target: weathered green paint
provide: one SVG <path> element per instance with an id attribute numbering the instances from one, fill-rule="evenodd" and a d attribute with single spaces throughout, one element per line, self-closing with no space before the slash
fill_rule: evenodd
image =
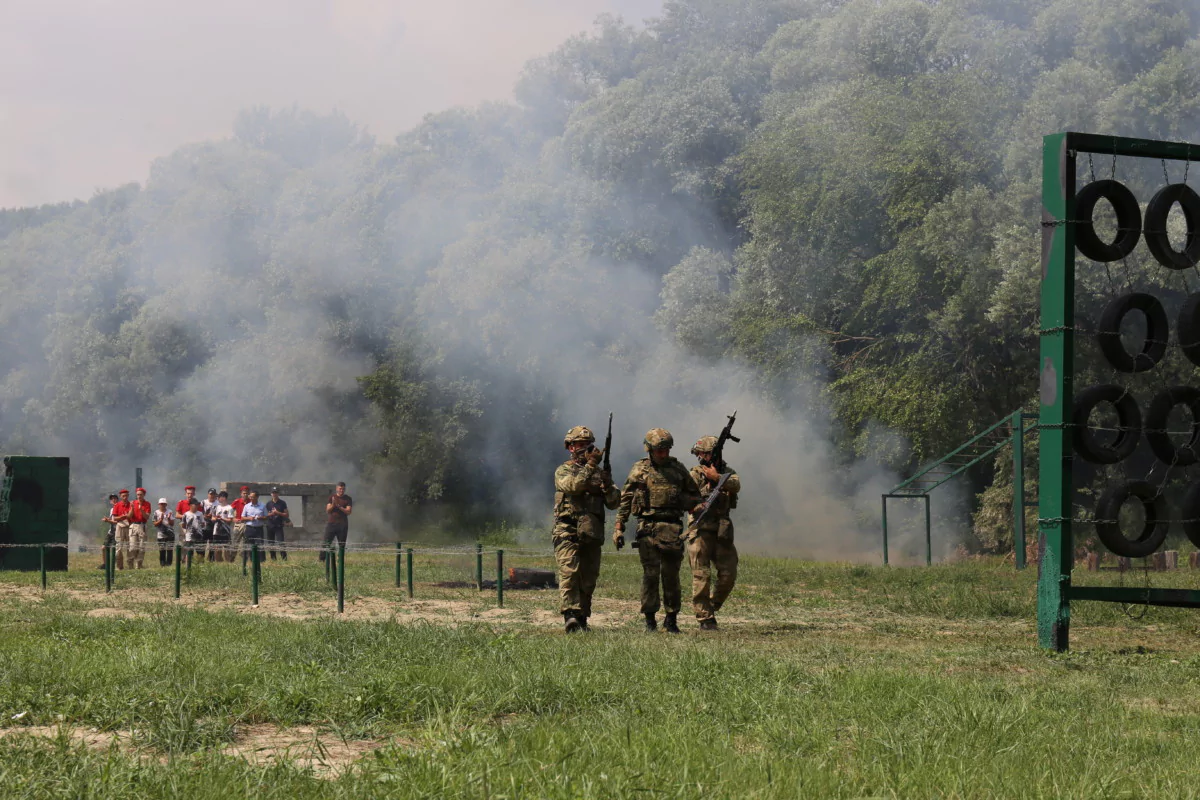
<path id="1" fill-rule="evenodd" d="M 483 586 L 483 547 L 481 543 L 477 543 L 476 548 L 476 574 L 477 590 L 482 592 Z M 885 543 L 885 552 L 886 550 L 886 541 Z"/>
<path id="2" fill-rule="evenodd" d="M 406 552 L 407 572 L 407 595 L 410 600 L 414 597 L 414 583 L 413 554 L 414 552 L 412 548 L 408 548 Z"/>
<path id="3" fill-rule="evenodd" d="M 1075 151 L 1069 148 L 1070 134 L 1060 133 L 1043 137 L 1041 331 L 1040 372 L 1038 640 L 1042 647 L 1062 651 L 1068 648 L 1070 616 L 1069 593 L 1073 563 L 1072 517 L 1072 445 L 1066 427 L 1070 422 L 1074 372 L 1074 226 L 1063 222 L 1073 219 L 1076 163 Z"/>
<path id="4" fill-rule="evenodd" d="M 499 608 L 504 606 L 504 551 L 500 548 L 497 552 L 497 599 Z"/>

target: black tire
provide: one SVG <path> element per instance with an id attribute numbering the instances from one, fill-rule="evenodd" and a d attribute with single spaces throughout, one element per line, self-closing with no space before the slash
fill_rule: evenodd
<path id="1" fill-rule="evenodd" d="M 1187 184 L 1171 184 L 1159 190 L 1148 203 L 1145 219 L 1145 237 L 1148 248 L 1158 262 L 1169 269 L 1178 270 L 1194 266 L 1200 258 L 1200 196 Z M 1167 232 L 1167 219 L 1170 209 L 1177 201 L 1180 205 L 1186 222 L 1186 238 L 1183 252 L 1173 250 Z"/>
<path id="2" fill-rule="evenodd" d="M 1161 547 L 1167 535 L 1169 524 L 1166 502 L 1154 486 L 1144 481 L 1129 481 L 1114 487 L 1105 492 L 1097 502 L 1095 528 L 1100 541 L 1112 552 L 1119 556 L 1138 558 L 1150 555 Z M 1140 535 L 1135 539 L 1130 539 L 1120 530 L 1119 513 L 1123 504 L 1132 497 L 1142 501 L 1146 519 Z"/>
<path id="3" fill-rule="evenodd" d="M 1166 355 L 1169 339 L 1169 322 L 1163 305 L 1151 294 L 1131 292 L 1116 297 L 1105 309 L 1100 319 L 1098 341 L 1101 350 L 1110 364 L 1119 371 L 1129 373 L 1143 372 L 1152 369 Z M 1146 319 L 1146 335 L 1140 352 L 1131 354 L 1125 350 L 1121 340 L 1120 329 L 1122 321 L 1128 313 L 1135 310 L 1143 313 Z"/>
<path id="4" fill-rule="evenodd" d="M 1145 432 L 1148 443 L 1157 458 L 1167 465 L 1190 466 L 1200 461 L 1200 389 L 1188 386 L 1172 386 L 1156 395 L 1149 404 L 1145 421 Z M 1192 415 L 1190 437 L 1184 445 L 1177 447 L 1166 432 L 1170 412 L 1176 405 L 1187 405 Z"/>
<path id="5" fill-rule="evenodd" d="M 1182 525 L 1184 533 L 1193 544 L 1200 548 L 1200 481 L 1190 485 L 1183 498 L 1181 507 Z"/>
<path id="6" fill-rule="evenodd" d="M 1200 293 L 1188 295 L 1182 306 L 1177 318 L 1177 337 L 1184 356 L 1195 365 L 1200 366 Z"/>
<path id="7" fill-rule="evenodd" d="M 1078 222 L 1075 229 L 1075 244 L 1081 253 L 1094 261 L 1103 262 L 1116 261 L 1129 255 L 1136 246 L 1141 234 L 1141 211 L 1135 196 L 1127 187 L 1117 181 L 1108 179 L 1091 182 L 1076 194 L 1075 218 Z M 1093 216 L 1096 203 L 1103 198 L 1110 202 L 1116 214 L 1118 231 L 1115 240 L 1110 244 L 1103 242 L 1094 231 Z"/>
<path id="8" fill-rule="evenodd" d="M 1134 452 L 1140 439 L 1142 424 L 1140 411 L 1134 398 L 1124 387 L 1114 384 L 1101 384 L 1086 388 L 1076 395 L 1072 413 L 1074 450 L 1088 462 L 1099 464 L 1114 464 L 1126 458 Z M 1091 413 L 1099 404 L 1106 402 L 1112 404 L 1117 411 L 1119 432 L 1112 444 L 1105 444 L 1097 440 L 1087 424 Z"/>

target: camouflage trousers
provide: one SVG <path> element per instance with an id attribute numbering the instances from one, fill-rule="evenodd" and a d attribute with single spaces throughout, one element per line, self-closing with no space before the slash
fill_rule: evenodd
<path id="1" fill-rule="evenodd" d="M 585 618 L 590 617 L 593 594 L 596 586 L 600 568 L 602 540 L 573 536 L 555 536 L 554 545 L 561 599 L 560 611 L 574 613 Z"/>
<path id="2" fill-rule="evenodd" d="M 733 539 L 733 526 L 729 520 L 720 520 L 720 527 L 691 532 L 687 547 L 688 558 L 692 573 L 692 601 L 696 619 L 702 621 L 713 618 L 735 586 L 738 564 L 738 555 Z M 716 568 L 716 586 L 712 588 L 711 575 L 712 567 Z"/>
<path id="3" fill-rule="evenodd" d="M 638 549 L 643 571 L 641 594 L 641 613 L 646 614 L 656 614 L 660 607 L 660 583 L 662 600 L 661 607 L 668 613 L 678 613 L 681 607 L 680 573 L 683 556 L 682 541 L 679 537 L 683 526 L 671 523 L 653 522 L 642 522 L 639 526 Z"/>

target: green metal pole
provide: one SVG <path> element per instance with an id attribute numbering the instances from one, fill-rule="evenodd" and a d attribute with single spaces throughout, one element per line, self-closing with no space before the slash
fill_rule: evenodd
<path id="1" fill-rule="evenodd" d="M 887 495 L 882 496 L 882 537 L 883 559 L 883 566 L 889 566 L 888 538 L 887 503 Z"/>
<path id="2" fill-rule="evenodd" d="M 1068 132 L 1043 137 L 1041 311 L 1039 451 L 1039 536 L 1038 633 L 1041 647 L 1065 652 L 1069 642 L 1071 573 L 1073 565 L 1073 541 L 1071 525 L 1072 469 L 1071 415 L 1074 368 L 1074 329 L 1075 191 L 1076 155 Z"/>
<path id="3" fill-rule="evenodd" d="M 482 592 L 483 586 L 483 548 L 482 543 L 477 543 L 476 548 L 476 574 L 477 590 Z"/>
<path id="4" fill-rule="evenodd" d="M 401 575 L 402 571 L 403 549 L 402 542 L 397 542 L 396 548 L 395 567 L 395 587 L 400 589 L 402 579 Z"/>
<path id="5" fill-rule="evenodd" d="M 46 546 L 44 543 L 39 545 L 40 577 L 42 591 L 46 590 L 47 586 L 46 555 Z"/>
<path id="6" fill-rule="evenodd" d="M 329 557 L 331 563 L 330 570 L 331 583 L 336 589 L 337 583 L 338 568 L 339 560 L 337 556 L 337 548 L 335 542 L 331 540 L 330 544 Z"/>
<path id="7" fill-rule="evenodd" d="M 409 599 L 412 599 L 414 595 L 413 568 L 413 548 L 408 548 L 406 552 L 407 566 L 407 595 Z"/>
<path id="8" fill-rule="evenodd" d="M 113 569 L 113 561 L 115 558 L 115 546 L 111 547 L 107 545 L 103 545 L 106 552 L 105 575 L 105 589 L 106 593 L 110 593 L 112 589 Z"/>
<path id="9" fill-rule="evenodd" d="M 345 545 L 340 543 L 338 544 L 339 557 L 338 562 L 337 609 L 339 614 L 344 612 L 345 574 Z"/>
<path id="10" fill-rule="evenodd" d="M 503 593 L 504 583 L 503 549 L 497 550 L 497 599 L 499 608 L 504 606 L 504 597 Z"/>
<path id="11" fill-rule="evenodd" d="M 932 561 L 931 534 L 931 513 L 930 509 L 931 503 L 929 494 L 924 494 L 924 500 L 925 522 L 925 546 L 926 565 L 931 567 Z"/>
<path id="12" fill-rule="evenodd" d="M 181 544 L 175 544 L 174 548 L 175 554 L 174 596 L 178 600 L 181 596 L 181 588 L 182 566 L 183 551 Z"/>
<path id="13" fill-rule="evenodd" d="M 325 576 L 328 584 L 332 585 L 331 574 L 331 557 L 330 552 L 331 548 L 328 544 L 326 547 L 325 557 L 323 560 L 325 571 Z"/>
<path id="14" fill-rule="evenodd" d="M 251 572 L 252 604 L 256 606 L 259 604 L 260 585 L 259 584 L 260 577 L 258 567 L 258 546 L 257 542 L 252 542 L 250 553 L 252 564 Z"/>
<path id="15" fill-rule="evenodd" d="M 1018 409 L 1013 415 L 1012 423 L 1013 481 L 1013 509 L 1014 531 L 1015 566 L 1019 571 L 1026 568 L 1025 513 L 1023 425 L 1022 411 Z"/>

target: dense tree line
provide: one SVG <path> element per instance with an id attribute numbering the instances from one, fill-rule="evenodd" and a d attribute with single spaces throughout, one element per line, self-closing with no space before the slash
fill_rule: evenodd
<path id="1" fill-rule="evenodd" d="M 189 145 L 156 162 L 145 185 L 100 192 L 87 203 L 0 212 L 0 432 L 0 451 L 49 449 L 74 456 L 80 490 L 96 496 L 127 464 L 152 460 L 170 475 L 297 471 L 312 465 L 353 470 L 413 508 L 507 514 L 534 503 L 519 473 L 555 462 L 561 436 L 586 393 L 636 389 L 648 374 L 670 376 L 654 399 L 686 397 L 698 390 L 660 361 L 740 365 L 783 416 L 820 409 L 842 464 L 869 458 L 901 471 L 942 453 L 1019 406 L 1032 406 L 1036 390 L 1041 134 L 1065 129 L 1195 140 L 1200 137 L 1200 9 L 1186 0 L 952 0 L 667 0 L 661 17 L 638 29 L 611 17 L 527 66 L 511 101 L 437 113 L 390 143 L 379 143 L 343 115 L 252 108 L 238 116 L 230 139 Z M 984 515 L 981 536 L 990 543 L 999 527 Z"/>

